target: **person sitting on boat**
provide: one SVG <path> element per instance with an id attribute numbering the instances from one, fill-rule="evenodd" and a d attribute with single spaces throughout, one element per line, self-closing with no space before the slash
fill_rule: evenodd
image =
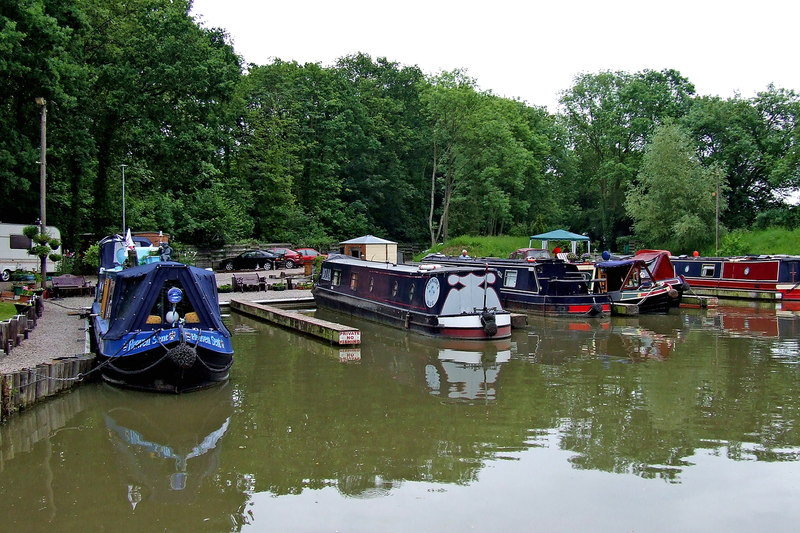
<path id="1" fill-rule="evenodd" d="M 460 256 L 458 257 L 461 259 L 471 259 L 471 257 L 467 254 L 467 250 L 465 249 L 463 249 Z"/>

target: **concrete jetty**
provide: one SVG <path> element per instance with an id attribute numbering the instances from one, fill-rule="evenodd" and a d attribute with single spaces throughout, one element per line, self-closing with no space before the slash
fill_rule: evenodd
<path id="1" fill-rule="evenodd" d="M 280 309 L 276 307 L 233 298 L 229 301 L 231 309 L 237 312 L 255 317 L 284 327 L 310 335 L 337 345 L 348 345 L 361 344 L 361 331 L 352 327 L 322 320 L 295 311 Z"/>

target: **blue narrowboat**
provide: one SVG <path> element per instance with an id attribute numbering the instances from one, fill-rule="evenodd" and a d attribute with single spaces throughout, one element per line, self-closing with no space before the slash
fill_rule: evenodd
<path id="1" fill-rule="evenodd" d="M 91 315 L 92 334 L 99 370 L 104 380 L 115 385 L 150 391 L 180 393 L 207 387 L 227 380 L 233 361 L 231 336 L 221 319 L 215 278 L 212 272 L 169 260 L 159 254 L 159 248 L 114 235 L 100 242 L 101 265 Z"/>
<path id="2" fill-rule="evenodd" d="M 503 309 L 499 296 L 499 278 L 496 271 L 480 266 L 447 267 L 439 265 L 419 265 L 415 266 L 363 260 L 334 253 L 322 263 L 320 275 L 312 291 L 318 306 L 362 317 L 367 319 L 437 337 L 471 339 L 493 339 L 509 337 L 511 332 L 511 314 Z"/>

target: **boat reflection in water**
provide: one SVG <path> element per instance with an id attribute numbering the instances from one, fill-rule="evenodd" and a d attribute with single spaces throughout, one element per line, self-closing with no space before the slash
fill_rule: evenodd
<path id="1" fill-rule="evenodd" d="M 191 503 L 196 500 L 203 480 L 214 473 L 219 468 L 220 442 L 228 430 L 233 410 L 232 399 L 232 387 L 226 383 L 216 388 L 198 392 L 188 397 L 136 393 L 107 387 L 116 401 L 109 401 L 110 407 L 103 413 L 107 434 L 116 452 L 120 473 L 127 484 L 128 499 L 134 509 L 143 498 L 159 504 Z"/>
<path id="2" fill-rule="evenodd" d="M 431 394 L 453 399 L 483 399 L 492 400 L 496 399 L 496 382 L 502 365 L 511 359 L 511 340 L 481 343 L 478 347 L 475 343 L 453 343 L 449 346 L 439 347 L 438 361 L 426 364 L 426 379 Z"/>

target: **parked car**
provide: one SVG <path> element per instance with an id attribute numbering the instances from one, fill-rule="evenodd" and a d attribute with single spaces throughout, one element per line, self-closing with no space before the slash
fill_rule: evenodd
<path id="1" fill-rule="evenodd" d="M 323 254 L 312 248 L 297 248 L 296 250 L 301 256 L 301 260 L 302 264 L 310 263 L 314 261 L 316 257 L 321 256 L 326 259 L 327 255 Z"/>
<path id="2" fill-rule="evenodd" d="M 302 263 L 302 257 L 299 253 L 294 250 L 280 247 L 266 249 L 269 250 L 268 251 L 281 256 L 285 257 L 285 265 L 288 270 Z"/>
<path id="3" fill-rule="evenodd" d="M 272 252 L 264 250 L 248 250 L 235 257 L 225 259 L 220 262 L 219 269 L 228 271 L 239 270 L 256 270 L 260 269 L 269 270 L 280 268 L 284 262 L 281 256 Z"/>

